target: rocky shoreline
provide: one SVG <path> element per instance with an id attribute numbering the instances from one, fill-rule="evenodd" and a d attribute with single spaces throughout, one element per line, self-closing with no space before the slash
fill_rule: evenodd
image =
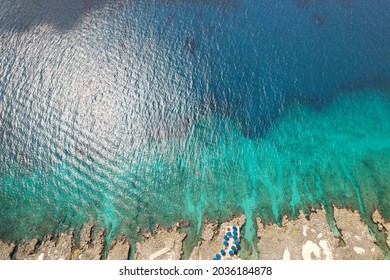
<path id="1" fill-rule="evenodd" d="M 288 220 L 284 216 L 281 227 L 274 225 L 266 225 L 262 224 L 260 219 L 257 219 L 258 229 L 258 248 L 261 259 L 269 259 L 273 260 L 282 259 L 306 260 L 317 259 L 329 260 L 333 259 L 340 260 L 355 260 L 364 259 L 369 260 L 384 259 L 384 254 L 378 246 L 375 238 L 371 235 L 368 227 L 362 220 L 359 212 L 345 209 L 341 209 L 334 207 L 334 216 L 338 230 L 342 233 L 340 237 L 336 237 L 329 228 L 324 209 L 313 210 L 309 217 L 304 215 L 301 211 L 298 218 L 294 220 Z M 388 225 L 386 230 L 383 223 L 377 223 L 383 226 L 387 233 Z M 375 215 L 381 215 L 376 210 Z M 390 240 L 388 235 L 387 239 L 388 245 Z"/>
<path id="2" fill-rule="evenodd" d="M 385 259 L 385 253 L 380 248 L 376 239 L 372 234 L 369 228 L 362 220 L 360 212 L 334 207 L 334 216 L 337 228 L 341 232 L 341 236 L 336 237 L 330 229 L 324 209 L 313 209 L 309 216 L 301 212 L 297 218 L 290 220 L 283 216 L 281 227 L 275 224 L 264 224 L 261 219 L 257 217 L 257 247 L 259 259 L 270 260 L 292 259 L 299 260 L 319 259 L 354 260 L 362 259 L 371 260 Z M 0 260 L 97 260 L 101 259 L 116 260 L 125 260 L 130 258 L 130 250 L 131 246 L 129 238 L 123 234 L 116 237 L 110 244 L 106 244 L 105 232 L 103 228 L 95 229 L 93 224 L 89 223 L 83 229 L 77 243 L 73 232 L 67 233 L 62 233 L 57 236 L 46 236 L 42 240 L 34 239 L 18 244 L 11 241 L 0 241 Z M 183 242 L 187 235 L 180 228 L 188 226 L 185 222 L 179 222 L 170 228 L 156 227 L 154 233 L 144 232 L 142 241 L 135 244 L 134 259 L 139 260 L 175 260 L 182 259 L 183 253 Z M 245 215 L 233 218 L 219 225 L 218 221 L 204 221 L 198 242 L 194 247 L 189 255 L 190 260 L 210 260 L 220 250 L 225 226 L 234 225 L 245 230 Z M 384 234 L 386 246 L 390 249 L 390 222 L 385 220 L 377 209 L 372 215 L 372 220 L 378 231 Z M 240 250 L 237 255 L 230 257 L 230 259 L 241 259 Z"/>

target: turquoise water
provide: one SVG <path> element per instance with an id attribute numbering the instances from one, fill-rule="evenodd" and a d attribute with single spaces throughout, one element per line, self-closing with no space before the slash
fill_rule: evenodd
<path id="1" fill-rule="evenodd" d="M 225 220 L 236 214 L 244 213 L 248 219 L 243 233 L 249 257 L 255 257 L 255 217 L 280 224 L 282 216 L 296 217 L 301 209 L 308 214 L 310 208 L 324 205 L 334 234 L 339 234 L 332 217 L 332 204 L 359 210 L 367 224 L 374 209 L 378 208 L 385 218 L 390 218 L 389 158 L 390 154 L 390 59 L 389 4 L 384 1 L 369 5 L 364 0 L 348 3 L 337 1 L 248 1 L 126 2 L 92 1 L 92 6 L 84 7 L 71 0 L 68 7 L 48 5 L 29 6 L 20 1 L 14 5 L 9 1 L 3 1 L 0 11 L 1 54 L 0 94 L 0 239 L 21 240 L 69 229 L 79 230 L 91 219 L 107 229 L 108 241 L 123 231 L 135 240 L 137 226 L 153 229 L 156 223 L 168 226 L 181 219 L 190 221 L 188 248 L 195 244 L 204 217 Z"/>
<path id="2" fill-rule="evenodd" d="M 245 137 L 235 122 L 213 116 L 199 121 L 185 138 L 173 139 L 139 146 L 121 159 L 111 163 L 109 168 L 82 161 L 63 162 L 50 171 L 38 169 L 2 177 L 2 214 L 2 221 L 9 226 L 1 228 L 4 238 L 25 238 L 53 231 L 53 225 L 61 231 L 66 224 L 76 228 L 90 219 L 96 219 L 115 233 L 124 232 L 134 233 L 136 226 L 153 227 L 155 223 L 170 224 L 181 219 L 187 219 L 199 226 L 204 216 L 226 218 L 235 213 L 245 213 L 248 218 L 245 235 L 250 240 L 254 238 L 253 218 L 260 216 L 263 221 L 280 223 L 281 215 L 296 216 L 300 208 L 309 213 L 308 205 L 320 208 L 320 204 L 352 207 L 368 217 L 376 207 L 388 218 L 390 189 L 388 178 L 389 166 L 386 161 L 390 155 L 390 126 L 386 118 L 390 113 L 389 92 L 368 90 L 340 95 L 332 104 L 320 111 L 297 105 L 286 108 L 285 116 L 274 125 L 265 138 L 251 139 Z"/>

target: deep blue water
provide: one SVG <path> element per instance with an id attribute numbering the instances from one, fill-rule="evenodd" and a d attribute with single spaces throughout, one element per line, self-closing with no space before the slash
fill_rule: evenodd
<path id="1" fill-rule="evenodd" d="M 328 210 L 329 222 L 335 234 L 339 234 L 332 221 L 331 204 L 359 209 L 368 224 L 373 208 L 379 208 L 385 217 L 390 218 L 389 166 L 390 146 L 390 2 L 383 0 L 371 1 L 355 0 L 195 1 L 58 1 L 5 1 L 0 2 L 0 239 L 23 239 L 63 230 L 68 227 L 78 229 L 91 219 L 106 227 L 110 238 L 121 231 L 134 237 L 136 227 L 151 228 L 158 222 L 168 226 L 180 219 L 189 219 L 194 237 L 204 217 L 226 219 L 233 214 L 245 213 L 248 219 L 244 234 L 249 245 L 255 238 L 253 218 L 260 216 L 264 221 L 279 222 L 282 215 L 295 216 L 299 210 L 309 211 L 309 205 L 319 207 L 322 203 Z"/>

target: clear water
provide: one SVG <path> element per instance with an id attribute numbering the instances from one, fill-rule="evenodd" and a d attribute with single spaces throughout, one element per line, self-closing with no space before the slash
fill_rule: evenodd
<path id="1" fill-rule="evenodd" d="M 297 216 L 299 209 L 309 212 L 309 206 L 325 205 L 332 226 L 331 204 L 360 210 L 367 222 L 374 208 L 378 208 L 386 218 L 390 218 L 390 123 L 390 1 L 312 1 L 308 0 L 258 1 L 243 0 L 217 1 L 65 1 L 4 1 L 0 6 L 0 239 L 22 240 L 71 228 L 79 229 L 91 219 L 106 227 L 109 239 L 122 231 L 133 237 L 137 227 L 152 228 L 158 223 L 168 226 L 181 219 L 190 220 L 192 236 L 196 236 L 204 217 L 228 219 L 231 215 L 245 213 L 248 219 L 244 233 L 248 246 L 255 249 L 255 216 L 267 222 L 280 222 L 282 215 Z M 187 246 L 193 244 L 190 237 Z"/>

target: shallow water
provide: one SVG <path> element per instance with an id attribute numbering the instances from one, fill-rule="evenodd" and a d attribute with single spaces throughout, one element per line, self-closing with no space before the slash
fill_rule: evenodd
<path id="1" fill-rule="evenodd" d="M 376 206 L 386 218 L 390 218 L 389 166 L 390 146 L 390 29 L 390 5 L 387 1 L 272 1 L 92 1 L 89 6 L 82 1 L 70 1 L 69 5 L 27 4 L 23 1 L 3 1 L 0 5 L 0 36 L 1 40 L 0 87 L 0 238 L 20 240 L 63 230 L 69 227 L 79 229 L 88 221 L 95 220 L 109 231 L 109 239 L 121 231 L 134 236 L 136 227 L 153 228 L 157 222 L 167 226 L 180 219 L 189 219 L 193 236 L 199 231 L 204 217 L 226 219 L 234 214 L 245 213 L 248 219 L 244 235 L 250 245 L 255 236 L 255 216 L 267 222 L 279 222 L 283 214 L 294 218 L 300 209 L 309 212 L 309 206 L 331 208 L 332 204 L 359 210 L 367 220 Z"/>

